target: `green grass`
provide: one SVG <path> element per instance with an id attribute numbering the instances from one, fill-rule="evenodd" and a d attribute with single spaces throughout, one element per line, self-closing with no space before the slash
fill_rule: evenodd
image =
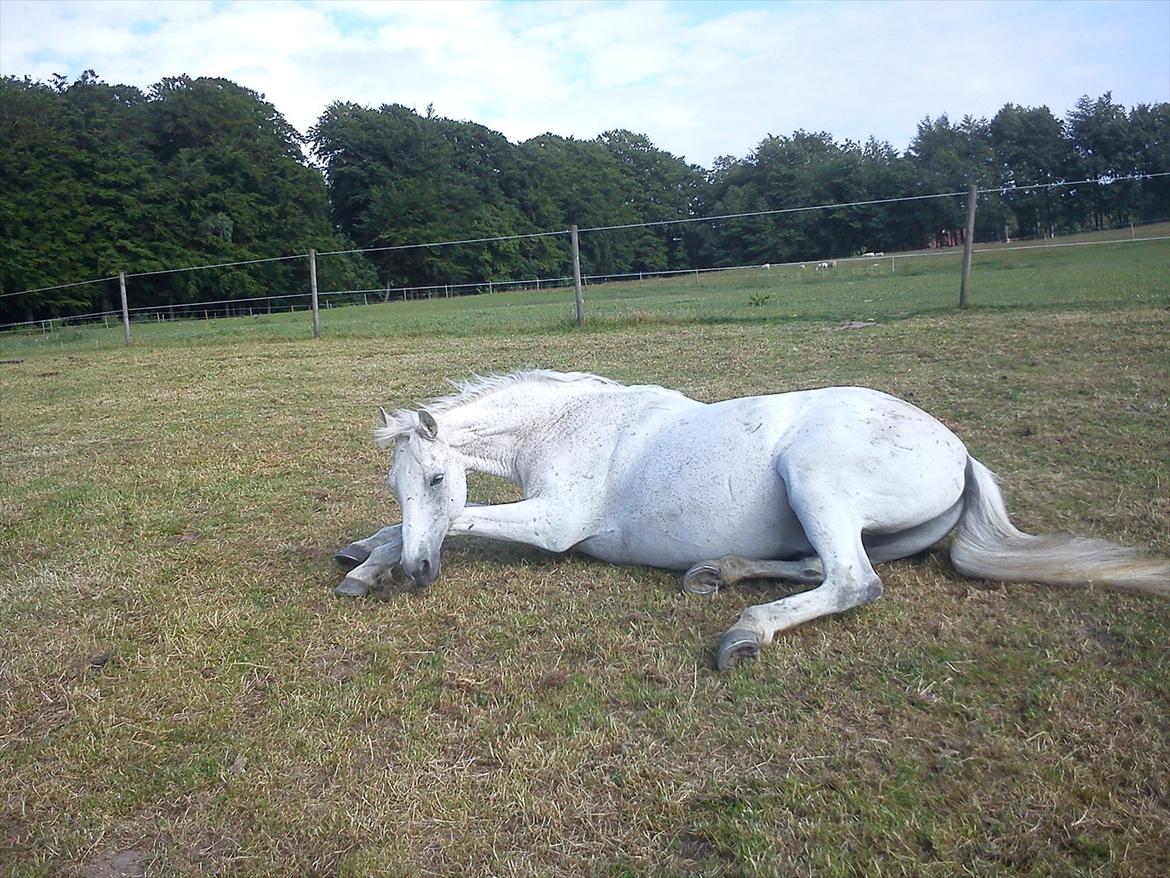
<path id="1" fill-rule="evenodd" d="M 1170 553 L 1170 247 L 1157 243 L 977 256 L 971 312 L 957 312 L 957 260 L 926 258 L 893 275 L 842 265 L 829 277 L 777 270 L 589 288 L 589 328 L 573 331 L 571 291 L 333 309 L 323 314 L 324 338 L 310 339 L 306 314 L 227 321 L 139 325 L 127 350 L 117 329 L 0 337 L 0 381 L 0 875 L 110 874 L 117 856 L 151 875 L 1004 875 L 1160 875 L 1170 870 L 1170 607 L 1132 596 L 965 582 L 940 553 L 881 567 L 886 596 L 871 606 L 782 635 L 755 663 L 724 676 L 711 671 L 711 650 L 745 605 L 783 595 L 779 585 L 752 584 L 704 601 L 679 595 L 674 574 L 467 540 L 444 547 L 444 579 L 422 597 L 392 587 L 382 600 L 337 601 L 332 550 L 396 517 L 383 477 L 388 461 L 369 441 L 376 408 L 445 393 L 446 379 L 534 364 L 675 386 L 702 399 L 840 383 L 868 384 L 908 398 L 945 420 L 1002 478 L 1015 519 L 1027 529 L 1080 531 Z M 499 500 L 512 489 L 475 478 L 472 493 Z"/>

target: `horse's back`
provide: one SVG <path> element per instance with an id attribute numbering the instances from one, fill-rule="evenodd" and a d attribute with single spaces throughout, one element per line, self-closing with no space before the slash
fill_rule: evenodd
<path id="1" fill-rule="evenodd" d="M 629 446 L 629 453 L 644 466 L 647 457 L 664 458 L 680 454 L 702 457 L 715 472 L 722 466 L 740 466 L 744 456 L 766 451 L 782 454 L 805 440 L 819 445 L 826 458 L 887 446 L 917 455 L 938 447 L 949 457 L 960 455 L 964 461 L 966 452 L 960 440 L 934 417 L 910 403 L 880 391 L 859 387 L 831 387 L 811 390 L 730 399 L 713 403 L 666 406 L 648 413 Z"/>

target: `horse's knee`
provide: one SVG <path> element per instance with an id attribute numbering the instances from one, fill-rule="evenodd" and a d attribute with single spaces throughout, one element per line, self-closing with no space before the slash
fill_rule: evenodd
<path id="1" fill-rule="evenodd" d="M 825 580 L 833 607 L 829 612 L 842 613 L 853 608 L 871 603 L 879 599 L 883 593 L 884 587 L 879 577 L 873 573 L 859 578 L 850 578 L 831 580 Z"/>
<path id="2" fill-rule="evenodd" d="M 884 587 L 880 578 L 875 574 L 864 579 L 857 590 L 858 599 L 856 605 L 867 604 L 875 601 L 881 597 L 884 591 Z"/>

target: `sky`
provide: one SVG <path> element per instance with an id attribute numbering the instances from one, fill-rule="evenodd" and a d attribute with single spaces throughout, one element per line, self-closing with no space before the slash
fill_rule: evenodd
<path id="1" fill-rule="evenodd" d="M 481 123 L 518 142 L 545 132 L 586 139 L 619 127 L 647 135 L 657 147 L 709 169 L 717 156 L 746 157 L 767 135 L 788 135 L 797 130 L 829 132 L 837 141 L 876 138 L 904 151 L 924 117 L 991 117 L 1006 103 L 1047 107 L 1062 117 L 1082 95 L 1098 97 L 1108 91 L 1124 106 L 1170 100 L 1170 0 L 1090 2 L 706 2 L 699 0 L 468 2 L 283 2 L 279 0 L 90 0 L 86 2 L 0 0 L 0 74 L 47 81 L 54 73 L 73 79 L 90 68 L 104 81 L 148 88 L 165 76 L 221 76 L 264 95 L 301 133 L 307 132 L 330 102 L 347 101 L 373 107 L 396 103 L 449 118 Z"/>

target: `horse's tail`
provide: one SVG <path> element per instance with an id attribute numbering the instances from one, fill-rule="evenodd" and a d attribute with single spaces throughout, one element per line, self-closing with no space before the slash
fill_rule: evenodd
<path id="1" fill-rule="evenodd" d="M 951 550 L 952 563 L 959 572 L 973 578 L 1026 581 L 1065 586 L 1092 586 L 1119 591 L 1170 596 L 1170 561 L 1143 557 L 1134 550 L 1107 541 L 1073 536 L 1024 534 L 1012 524 L 993 473 L 969 456 L 967 466 L 963 508 Z"/>

